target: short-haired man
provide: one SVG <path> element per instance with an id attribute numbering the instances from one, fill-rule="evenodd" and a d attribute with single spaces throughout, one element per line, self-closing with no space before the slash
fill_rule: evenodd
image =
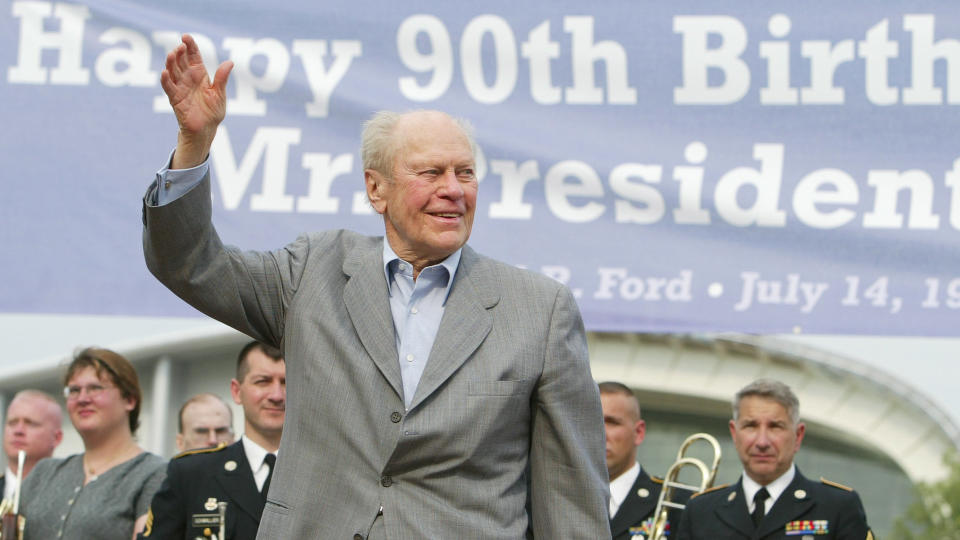
<path id="1" fill-rule="evenodd" d="M 232 427 L 233 417 L 231 408 L 218 396 L 212 393 L 202 393 L 189 398 L 181 407 L 178 417 L 178 433 L 176 439 L 177 451 L 182 452 L 193 449 L 217 446 L 221 443 L 230 444 L 234 442 L 234 436 Z"/>
<path id="2" fill-rule="evenodd" d="M 788 386 L 778 381 L 762 379 L 749 384 L 737 393 L 733 402 L 733 418 L 729 423 L 730 432 L 745 472 L 736 484 L 720 486 L 692 498 L 683 513 L 678 532 L 678 539 L 704 540 L 720 538 L 766 540 L 809 537 L 825 540 L 861 540 L 873 538 L 859 497 L 852 489 L 823 479 L 819 483 L 806 479 L 794 465 L 794 456 L 804 438 L 805 424 L 799 421 L 799 401 Z"/>
<path id="3" fill-rule="evenodd" d="M 244 347 L 238 356 L 236 376 L 230 383 L 232 399 L 244 410 L 244 434 L 239 441 L 228 446 L 222 443 L 214 448 L 188 451 L 172 459 L 168 467 L 167 478 L 152 502 L 147 524 L 142 537 L 163 539 L 208 537 L 219 530 L 218 502 L 227 502 L 225 538 L 253 540 L 256 536 L 280 442 L 285 414 L 286 395 L 285 362 L 278 349 L 253 341 Z"/>
<path id="4" fill-rule="evenodd" d="M 611 532 L 614 540 L 632 540 L 648 537 L 652 529 L 654 513 L 662 486 L 662 480 L 648 475 L 636 460 L 637 449 L 645 438 L 646 424 L 642 418 L 639 403 L 633 391 L 620 382 L 600 382 L 599 387 L 606 437 L 606 457 L 610 483 L 610 500 L 609 504 Z"/>
<path id="5" fill-rule="evenodd" d="M 50 457 L 62 440 L 62 408 L 54 397 L 42 391 L 28 389 L 16 393 L 7 410 L 4 430 L 3 447 L 6 458 L 6 470 L 0 478 L 0 489 L 3 499 L 11 499 L 17 481 L 18 455 L 20 450 L 26 452 L 22 476 L 26 477 L 39 460 Z"/>

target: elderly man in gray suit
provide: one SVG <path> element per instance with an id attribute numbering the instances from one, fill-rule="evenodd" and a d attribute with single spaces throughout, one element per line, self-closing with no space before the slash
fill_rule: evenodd
<path id="1" fill-rule="evenodd" d="M 225 89 L 232 63 L 224 61 L 210 83 L 195 41 L 189 35 L 168 57 L 160 80 L 179 122 L 178 144 L 169 164 L 159 172 L 144 201 L 144 248 L 149 269 L 172 291 L 203 312 L 259 340 L 281 346 L 287 359 L 288 406 L 281 448 L 257 538 L 452 539 L 522 539 L 530 524 L 536 539 L 609 539 L 603 424 L 598 392 L 590 374 L 582 322 L 571 292 L 553 280 L 481 256 L 465 245 L 472 227 L 477 191 L 472 138 L 462 124 L 441 112 L 379 113 L 365 126 L 362 145 L 366 190 L 371 205 L 384 219 L 385 237 L 368 237 L 342 230 L 307 234 L 274 252 L 249 252 L 222 244 L 212 225 L 207 156 L 225 109 Z"/>

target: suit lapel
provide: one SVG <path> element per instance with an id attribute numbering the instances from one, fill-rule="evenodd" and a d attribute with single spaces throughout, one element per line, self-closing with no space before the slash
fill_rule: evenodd
<path id="1" fill-rule="evenodd" d="M 641 467 L 639 475 L 611 521 L 611 528 L 612 536 L 616 537 L 643 520 L 656 509 L 658 487 Z M 647 497 L 640 497 L 637 492 L 641 489 L 647 489 Z"/>
<path id="2" fill-rule="evenodd" d="M 759 525 L 758 538 L 762 538 L 784 527 L 789 522 L 806 513 L 815 503 L 809 496 L 809 481 L 802 476 L 798 469 L 793 480 L 776 501 Z"/>
<path id="3" fill-rule="evenodd" d="M 366 350 L 397 395 L 402 398 L 403 394 L 396 345 L 395 331 L 383 269 L 382 242 L 377 242 L 372 246 L 361 246 L 351 252 L 344 261 L 343 270 L 350 277 L 344 289 L 344 303 L 359 338 Z"/>
<path id="4" fill-rule="evenodd" d="M 492 328 L 492 316 L 486 311 L 499 301 L 499 295 L 487 272 L 485 276 L 481 259 L 469 247 L 464 246 L 460 261 L 437 334 L 427 363 L 410 406 L 411 410 L 432 393 L 466 361 L 482 343 Z"/>
<path id="5" fill-rule="evenodd" d="M 221 467 L 215 474 L 216 480 L 229 496 L 230 500 L 251 516 L 258 523 L 260 519 L 263 507 L 263 499 L 256 487 L 251 466 L 248 462 L 240 440 L 223 450 L 227 453 L 227 458 L 236 462 L 238 466 L 231 471 Z"/>
<path id="6" fill-rule="evenodd" d="M 732 488 L 733 498 L 728 495 L 721 505 L 716 508 L 715 512 L 718 518 L 732 528 L 738 531 L 748 537 L 753 537 L 754 529 L 753 523 L 748 511 L 742 487 L 742 481 L 738 481 Z"/>

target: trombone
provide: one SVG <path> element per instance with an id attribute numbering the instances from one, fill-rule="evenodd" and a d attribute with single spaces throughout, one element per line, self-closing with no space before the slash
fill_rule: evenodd
<path id="1" fill-rule="evenodd" d="M 0 539 L 5 540 L 18 540 L 22 538 L 25 524 L 24 518 L 19 515 L 20 494 L 23 477 L 23 471 L 25 460 L 25 451 L 21 449 L 18 453 L 17 479 L 14 489 L 13 500 L 3 499 L 0 503 L 0 534 Z"/>
<path id="2" fill-rule="evenodd" d="M 668 520 L 668 512 L 670 508 L 683 509 L 685 505 L 674 501 L 676 489 L 688 491 L 692 494 L 704 491 L 712 486 L 715 480 L 721 457 L 721 448 L 716 438 L 706 433 L 697 433 L 688 437 L 683 443 L 678 451 L 677 458 L 664 475 L 663 485 L 654 514 L 654 520 L 650 540 L 662 540 L 665 536 L 665 532 Z M 698 441 L 703 441 L 712 446 L 713 454 L 712 466 L 708 467 L 702 460 L 686 456 L 687 449 Z M 700 474 L 701 481 L 699 485 L 690 485 L 678 481 L 679 473 L 685 468 L 695 468 Z"/>

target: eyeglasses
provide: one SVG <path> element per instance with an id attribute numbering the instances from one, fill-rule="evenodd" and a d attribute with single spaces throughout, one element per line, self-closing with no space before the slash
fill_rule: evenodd
<path id="1" fill-rule="evenodd" d="M 63 392 L 64 398 L 71 401 L 78 399 L 84 390 L 89 398 L 95 398 L 102 394 L 107 388 L 103 385 L 94 383 L 82 386 L 76 385 L 72 385 L 64 387 Z"/>

